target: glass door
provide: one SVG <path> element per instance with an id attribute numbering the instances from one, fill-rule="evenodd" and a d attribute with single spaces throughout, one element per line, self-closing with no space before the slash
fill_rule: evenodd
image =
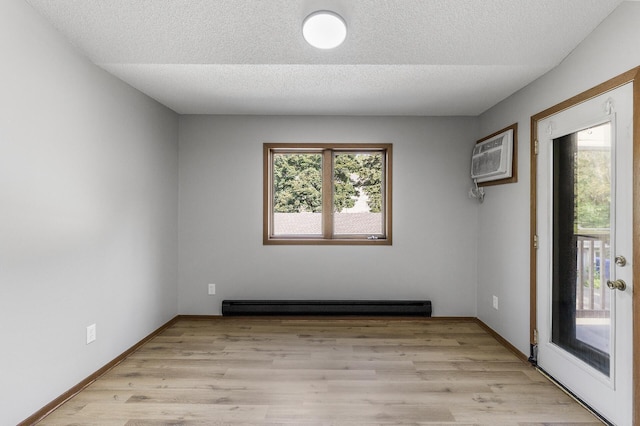
<path id="1" fill-rule="evenodd" d="M 610 347 L 612 332 L 610 291 L 606 284 L 610 279 L 611 251 L 612 186 L 611 172 L 612 150 L 611 140 L 612 128 L 610 121 L 590 128 L 575 132 L 553 140 L 553 227 L 552 338 L 552 342 L 580 359 L 605 375 L 610 376 Z"/>
<path id="2" fill-rule="evenodd" d="M 536 251 L 538 366 L 613 424 L 631 425 L 633 403 L 632 362 L 632 257 L 633 143 L 631 130 L 633 121 L 633 92 L 631 83 L 537 121 L 538 144 L 536 192 L 538 247 Z"/>

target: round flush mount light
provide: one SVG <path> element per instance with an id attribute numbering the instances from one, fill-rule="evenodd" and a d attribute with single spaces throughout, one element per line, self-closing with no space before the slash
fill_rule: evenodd
<path id="1" fill-rule="evenodd" d="M 346 39 L 346 24 L 342 17 L 335 13 L 330 11 L 318 11 L 307 16 L 303 23 L 303 35 L 305 39 L 310 45 L 320 49 L 332 49 L 340 45 Z"/>

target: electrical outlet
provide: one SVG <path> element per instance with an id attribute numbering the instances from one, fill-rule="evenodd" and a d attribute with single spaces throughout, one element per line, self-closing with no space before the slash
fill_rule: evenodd
<path id="1" fill-rule="evenodd" d="M 86 343 L 89 344 L 96 340 L 96 324 L 93 324 L 86 327 Z"/>
<path id="2" fill-rule="evenodd" d="M 216 293 L 216 285 L 214 284 L 208 284 L 208 294 L 211 295 L 215 295 Z"/>
<path id="3" fill-rule="evenodd" d="M 499 310 L 498 297 L 494 295 L 493 298 L 493 307 L 495 310 Z"/>

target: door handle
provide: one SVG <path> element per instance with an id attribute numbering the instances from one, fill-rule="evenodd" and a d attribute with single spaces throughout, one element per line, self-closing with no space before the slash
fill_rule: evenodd
<path id="1" fill-rule="evenodd" d="M 618 279 L 614 281 L 607 281 L 607 286 L 612 290 L 616 290 L 624 291 L 627 287 L 625 282 L 621 279 Z"/>

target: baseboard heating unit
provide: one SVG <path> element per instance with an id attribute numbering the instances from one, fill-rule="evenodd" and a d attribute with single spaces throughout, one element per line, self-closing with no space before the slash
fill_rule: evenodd
<path id="1" fill-rule="evenodd" d="M 324 316 L 328 315 L 347 316 L 415 316 L 431 317 L 432 310 L 431 301 L 393 301 L 347 300 L 223 300 L 222 305 L 222 315 L 227 316 L 278 315 L 289 315 L 302 316 L 307 315 Z"/>

